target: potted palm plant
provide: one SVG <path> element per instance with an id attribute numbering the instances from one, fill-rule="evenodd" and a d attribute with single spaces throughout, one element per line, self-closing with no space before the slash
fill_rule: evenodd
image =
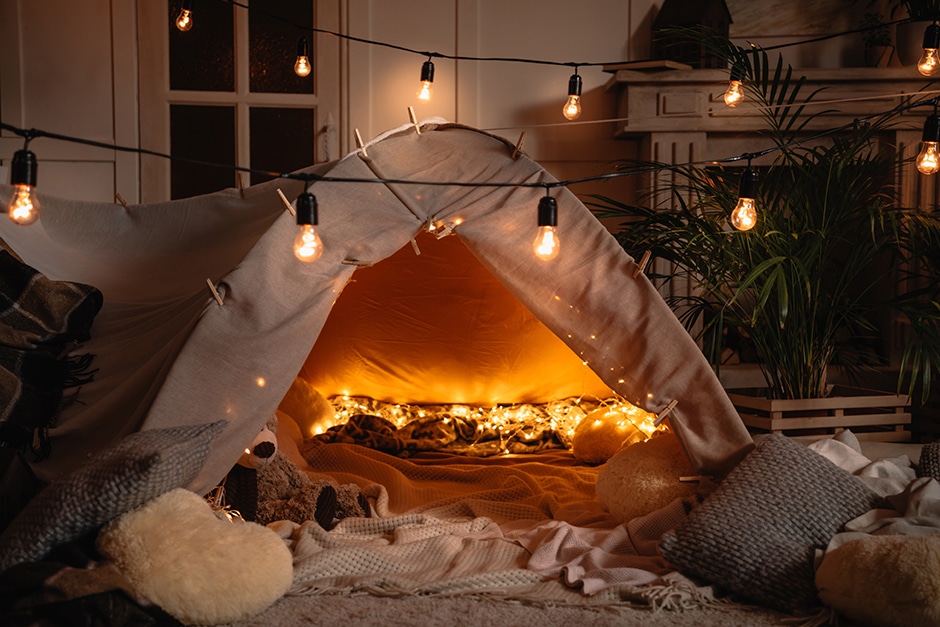
<path id="1" fill-rule="evenodd" d="M 853 376 L 868 366 L 882 365 L 878 328 L 887 313 L 916 314 L 911 323 L 896 394 L 861 404 L 880 408 L 869 415 L 899 414 L 895 425 L 910 421 L 903 410 L 915 385 L 929 393 L 930 374 L 940 363 L 940 344 L 937 333 L 940 310 L 935 286 L 898 298 L 889 289 L 909 255 L 931 244 L 922 235 L 937 227 L 937 218 L 900 207 L 888 178 L 897 166 L 898 154 L 881 146 L 877 134 L 896 121 L 896 111 L 806 143 L 806 124 L 823 112 L 809 113 L 806 106 L 817 94 L 802 94 L 803 82 L 780 60 L 772 67 L 764 51 L 736 49 L 729 44 L 724 49 L 737 70 L 746 76 L 745 87 L 765 116 L 772 163 L 760 171 L 756 205 L 761 208 L 755 229 L 737 232 L 728 221 L 739 195 L 740 167 L 688 165 L 675 170 L 683 182 L 672 189 L 673 207 L 626 203 L 598 195 L 587 201 L 600 218 L 621 220 L 616 236 L 628 253 L 637 258 L 645 251 L 670 263 L 673 272 L 651 277 L 667 283 L 681 278 L 698 287 L 691 295 L 672 297 L 670 304 L 689 330 L 696 329 L 704 352 L 717 369 L 733 346 L 753 354 L 766 383 L 755 409 L 767 414 L 810 409 L 805 399 L 824 399 L 821 405 L 833 408 L 833 389 L 826 377 L 833 365 Z M 815 419 L 798 424 L 837 426 L 839 421 Z M 750 424 L 776 431 L 769 420 L 754 420 Z M 673 166 L 646 164 L 654 168 Z"/>

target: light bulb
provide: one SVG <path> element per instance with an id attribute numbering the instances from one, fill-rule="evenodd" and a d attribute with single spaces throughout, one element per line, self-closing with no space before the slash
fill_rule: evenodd
<path id="1" fill-rule="evenodd" d="M 916 166 L 919 171 L 926 175 L 931 175 L 940 171 L 940 152 L 938 152 L 938 144 L 940 144 L 940 116 L 935 113 L 927 118 L 924 125 L 922 137 L 922 148 L 916 159 Z"/>
<path id="2" fill-rule="evenodd" d="M 294 71 L 297 76 L 302 77 L 306 77 L 310 75 L 312 69 L 308 55 L 307 46 L 307 42 L 305 38 L 298 39 L 297 56 L 294 66 Z"/>
<path id="3" fill-rule="evenodd" d="M 192 10 L 193 0 L 184 0 L 181 10 L 175 22 L 177 29 L 182 32 L 187 32 L 193 27 Z"/>
<path id="4" fill-rule="evenodd" d="M 922 143 L 922 148 L 917 158 L 916 163 L 917 169 L 922 173 L 926 175 L 931 175 L 940 171 L 940 151 L 938 151 L 938 142 L 926 141 Z"/>
<path id="5" fill-rule="evenodd" d="M 727 89 L 724 94 L 723 98 L 726 105 L 730 107 L 734 107 L 742 101 L 744 97 L 744 94 L 742 88 L 742 82 L 738 80 L 731 80 Z"/>
<path id="6" fill-rule="evenodd" d="M 753 198 L 739 198 L 738 202 L 731 215 L 731 223 L 734 228 L 741 231 L 745 231 L 749 230 L 755 226 L 757 221 L 757 215 Z"/>
<path id="7" fill-rule="evenodd" d="M 533 243 L 533 250 L 536 256 L 543 260 L 549 260 L 553 259 L 558 255 L 559 249 L 559 242 L 556 233 L 556 227 L 547 225 L 538 227 L 537 235 Z"/>
<path id="8" fill-rule="evenodd" d="M 931 76 L 936 73 L 940 66 L 940 57 L 938 57 L 938 48 L 940 48 L 940 26 L 935 22 L 925 29 L 923 41 L 923 46 L 924 52 L 917 64 L 918 70 L 923 76 Z"/>
<path id="9" fill-rule="evenodd" d="M 17 224 L 25 226 L 34 223 L 39 217 L 39 202 L 35 194 L 37 171 L 37 162 L 34 153 L 26 149 L 15 152 L 11 164 L 11 181 L 14 191 L 8 203 L 8 217 Z"/>
<path id="10" fill-rule="evenodd" d="M 533 243 L 533 251 L 538 258 L 548 261 L 555 258 L 559 251 L 559 241 L 556 233 L 557 219 L 557 204 L 554 198 L 547 195 L 540 199 L 538 210 L 538 229 L 536 237 Z"/>
<path id="11" fill-rule="evenodd" d="M 581 96 L 582 82 L 579 75 L 576 73 L 569 78 L 568 93 L 568 98 L 562 109 L 564 117 L 569 120 L 576 120 L 581 114 L 581 106 L 580 102 Z"/>
<path id="12" fill-rule="evenodd" d="M 930 76 L 936 73 L 939 68 L 940 70 L 940 58 L 937 49 L 924 49 L 923 54 L 918 62 L 918 71 L 925 76 Z"/>
<path id="13" fill-rule="evenodd" d="M 731 223 L 734 228 L 741 231 L 747 231 L 753 228 L 757 222 L 757 215 L 755 207 L 755 199 L 757 195 L 757 173 L 752 168 L 748 167 L 741 177 L 739 195 L 739 199 L 731 214 Z"/>
<path id="14" fill-rule="evenodd" d="M 428 60 L 423 63 L 420 76 L 421 86 L 417 94 L 418 99 L 423 102 L 427 102 L 431 100 L 432 96 L 432 87 L 434 76 L 434 66 L 432 61 Z"/>
<path id="15" fill-rule="evenodd" d="M 304 262 L 314 262 L 323 255 L 323 245 L 317 230 L 317 202 L 315 197 L 307 191 L 297 197 L 296 219 L 300 231 L 295 238 L 293 248 L 296 258 Z"/>
<path id="16" fill-rule="evenodd" d="M 311 262 L 315 261 L 321 257 L 323 252 L 323 245 L 318 233 L 315 225 L 306 224 L 299 227 L 299 232 L 294 241 L 294 253 L 297 259 L 304 262 Z"/>

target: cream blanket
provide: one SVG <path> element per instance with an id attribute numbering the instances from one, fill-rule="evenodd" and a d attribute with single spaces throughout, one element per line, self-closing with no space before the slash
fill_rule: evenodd
<path id="1" fill-rule="evenodd" d="M 279 445 L 290 458 L 312 476 L 328 476 L 340 483 L 356 483 L 371 502 L 374 517 L 344 519 L 328 532 L 312 521 L 301 525 L 283 520 L 271 525 L 288 544 L 294 554 L 294 583 L 289 595 L 301 595 L 365 591 L 375 594 L 484 594 L 519 600 L 586 605 L 653 601 L 679 608 L 684 601 L 710 599 L 710 590 L 696 588 L 672 574 L 672 580 L 659 581 L 673 570 L 655 553 L 659 536 L 686 514 L 680 501 L 626 526 L 615 521 L 593 495 L 597 468 L 572 465 L 570 453 L 558 451 L 512 459 L 472 459 L 443 465 L 435 460 L 403 459 L 355 445 L 327 444 L 305 450 L 306 460 L 278 428 Z"/>

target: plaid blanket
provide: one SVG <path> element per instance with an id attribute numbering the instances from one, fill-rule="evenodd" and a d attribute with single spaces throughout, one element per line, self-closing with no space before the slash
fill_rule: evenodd
<path id="1" fill-rule="evenodd" d="M 49 454 L 46 430 L 52 426 L 64 402 L 65 390 L 79 386 L 90 380 L 93 372 L 90 368 L 93 355 L 68 355 L 82 342 L 88 339 L 91 325 L 103 302 L 101 292 L 92 286 L 64 281 L 52 281 L 5 250 L 0 250 L 0 447 L 12 447 L 21 452 L 32 451 L 38 461 Z"/>

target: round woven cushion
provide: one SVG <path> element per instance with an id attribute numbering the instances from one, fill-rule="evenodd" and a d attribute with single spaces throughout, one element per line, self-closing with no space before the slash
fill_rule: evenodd
<path id="1" fill-rule="evenodd" d="M 864 624 L 905 627 L 932 626 L 940 625 L 940 536 L 873 535 L 850 541 L 827 553 L 817 571 L 815 580 L 820 599 L 841 614 Z"/>

